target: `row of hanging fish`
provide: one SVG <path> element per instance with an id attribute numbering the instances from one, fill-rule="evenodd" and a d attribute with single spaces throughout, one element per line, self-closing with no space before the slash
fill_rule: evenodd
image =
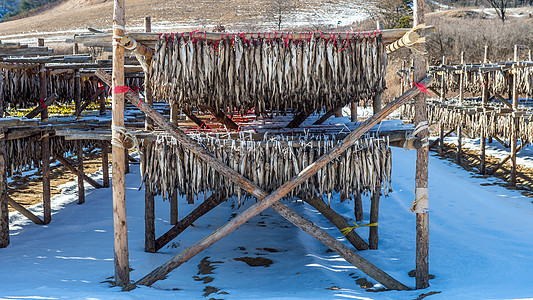
<path id="1" fill-rule="evenodd" d="M 41 146 L 42 142 L 39 135 L 38 136 L 30 137 L 6 141 L 6 167 L 7 176 L 11 176 L 32 169 L 41 167 Z M 70 140 L 65 140 L 64 137 L 55 136 L 50 138 L 50 148 L 52 155 L 58 155 L 62 156 L 68 153 L 75 153 L 76 147 L 76 141 Z M 89 140 L 85 140 L 83 143 L 83 147 L 97 146 L 99 145 L 93 145 L 93 142 Z"/>
<path id="2" fill-rule="evenodd" d="M 312 38 L 297 40 L 273 37 L 245 39 L 238 35 L 215 41 L 166 34 L 161 36 L 157 42 L 154 56 L 150 70 L 150 79 L 154 98 L 179 104 L 181 108 L 212 107 L 217 109 L 244 110 L 255 108 L 257 115 L 268 112 L 285 113 L 289 111 L 310 111 L 328 109 L 349 103 L 353 98 L 365 99 L 385 89 L 386 52 L 380 37 L 340 39 Z"/>
<path id="3" fill-rule="evenodd" d="M 0 83 L 3 85 L 0 91 L 5 102 L 5 107 L 14 108 L 27 108 L 35 106 L 39 104 L 39 96 L 40 90 L 39 77 L 37 73 L 37 69 L 2 69 Z M 57 102 L 63 104 L 69 104 L 73 103 L 74 95 L 74 82 L 72 74 L 56 74 L 48 76 L 47 89 L 47 96 L 57 92 L 59 97 Z M 88 78 L 84 77 L 81 81 L 81 97 L 82 101 L 93 98 L 92 97 L 100 86 L 100 84 L 96 78 Z M 144 83 L 143 78 L 126 78 L 125 84 L 135 90 L 142 88 Z"/>
<path id="4" fill-rule="evenodd" d="M 225 140 L 211 137 L 198 140 L 206 149 L 228 166 L 252 181 L 267 192 L 271 192 L 299 173 L 338 144 L 340 140 L 317 140 L 318 136 L 306 140 L 282 141 L 278 140 L 246 141 Z M 140 164 L 141 175 L 147 191 L 167 198 L 176 192 L 190 198 L 203 192 L 212 191 L 226 197 L 236 196 L 240 206 L 241 198 L 251 198 L 251 196 L 228 179 L 214 170 L 192 152 L 184 148 L 172 138 L 167 136 L 161 136 L 155 141 L 142 140 Z M 331 199 L 332 193 L 339 192 L 341 201 L 351 198 L 362 193 L 374 193 L 382 188 L 386 196 L 391 190 L 392 157 L 388 143 L 381 139 L 373 138 L 364 138 L 323 168 L 316 174 L 293 190 L 286 198 L 292 199 L 297 198 L 310 197 L 317 193 Z"/>
<path id="5" fill-rule="evenodd" d="M 513 74 L 516 73 L 517 77 L 517 93 L 524 95 L 533 95 L 533 67 L 500 70 L 487 72 L 473 71 L 463 72 L 464 80 L 463 90 L 468 93 L 481 94 L 483 86 L 487 86 L 490 94 L 496 93 L 503 96 L 508 94 L 512 89 Z M 441 70 L 432 72 L 435 78 L 432 83 L 433 87 L 440 91 L 442 84 L 442 79 L 444 79 L 445 92 L 459 92 L 460 81 L 461 75 L 461 71 L 453 70 Z"/>
<path id="6" fill-rule="evenodd" d="M 427 107 L 428 117 L 429 124 L 442 124 L 445 129 L 449 130 L 460 127 L 476 137 L 485 136 L 485 137 L 496 136 L 511 140 L 513 116 L 509 113 L 499 113 L 495 110 L 490 110 L 483 112 L 468 111 L 468 109 L 463 109 L 459 107 L 452 107 L 448 105 L 441 105 L 437 103 L 429 103 Z M 533 141 L 533 115 L 526 118 L 519 118 L 517 132 L 517 139 Z M 410 120 L 414 120 L 415 106 L 411 103 L 402 106 L 400 113 L 402 117 Z"/>

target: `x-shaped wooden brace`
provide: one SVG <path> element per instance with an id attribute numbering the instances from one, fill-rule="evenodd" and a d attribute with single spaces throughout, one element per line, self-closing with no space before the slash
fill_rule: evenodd
<path id="1" fill-rule="evenodd" d="M 353 265 L 388 288 L 396 290 L 405 290 L 410 289 L 360 256 L 354 251 L 338 241 L 321 229 L 295 212 L 285 205 L 278 201 L 298 185 L 308 179 L 315 174 L 323 167 L 349 148 L 364 134 L 400 106 L 421 92 L 418 88 L 413 87 L 404 94 L 390 103 L 379 112 L 364 122 L 338 145 L 269 195 L 265 191 L 237 172 L 223 163 L 190 138 L 176 126 L 172 124 L 151 106 L 146 103 L 131 91 L 126 92 L 125 97 L 128 101 L 139 108 L 185 147 L 194 153 L 214 169 L 257 198 L 261 201 L 253 205 L 221 227 L 203 239 L 178 254 L 170 260 L 139 280 L 135 284 L 151 285 L 179 266 L 227 235 L 232 232 L 253 217 L 270 207 L 292 223 L 320 241 Z M 111 76 L 100 69 L 94 74 L 107 84 L 111 86 Z M 428 77 L 420 83 L 427 85 L 432 82 L 432 77 Z"/>

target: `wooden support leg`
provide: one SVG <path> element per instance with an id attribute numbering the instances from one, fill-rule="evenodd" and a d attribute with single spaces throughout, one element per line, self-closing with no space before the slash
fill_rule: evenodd
<path id="1" fill-rule="evenodd" d="M 486 173 L 486 139 L 484 135 L 485 134 L 481 134 L 480 141 L 480 174 L 483 175 Z"/>
<path id="2" fill-rule="evenodd" d="M 378 223 L 379 215 L 379 205 L 381 193 L 381 184 L 378 184 L 375 191 L 372 194 L 371 198 L 370 219 L 370 223 Z M 369 232 L 369 245 L 370 249 L 378 249 L 378 243 L 379 239 L 378 230 L 378 226 L 371 226 Z"/>
<path id="3" fill-rule="evenodd" d="M 506 163 L 512 156 L 513 155 L 509 154 L 496 165 L 488 174 L 488 175 L 492 175 Z M 528 142 L 525 142 L 520 145 L 520 146 L 516 151 L 516 153 L 519 153 L 527 143 Z"/>
<path id="4" fill-rule="evenodd" d="M 183 110 L 183 113 L 192 121 L 199 127 L 202 128 L 209 128 L 207 125 L 190 111 Z"/>
<path id="5" fill-rule="evenodd" d="M 339 110 L 343 108 L 341 107 L 337 107 L 332 109 L 331 109 L 328 111 L 316 121 L 312 124 L 314 125 L 318 125 L 322 124 Z"/>
<path id="6" fill-rule="evenodd" d="M 457 128 L 457 139 L 458 137 L 457 144 L 456 163 L 460 165 L 461 164 L 462 146 L 462 129 L 460 124 Z"/>
<path id="7" fill-rule="evenodd" d="M 175 238 L 182 232 L 191 225 L 199 218 L 207 213 L 227 199 L 214 194 L 209 197 L 196 208 L 188 215 L 180 221 L 173 227 L 155 241 L 155 251 L 159 250 Z"/>
<path id="8" fill-rule="evenodd" d="M 293 118 L 285 127 L 286 128 L 297 128 L 314 112 L 304 112 L 302 111 Z"/>
<path id="9" fill-rule="evenodd" d="M 80 119 L 81 117 L 81 109 L 82 105 L 81 94 L 81 79 L 79 69 L 75 69 L 74 72 L 74 95 L 75 109 L 75 113 L 76 119 Z"/>
<path id="10" fill-rule="evenodd" d="M 192 194 L 187 194 L 187 200 L 188 204 L 194 204 L 194 195 Z"/>
<path id="11" fill-rule="evenodd" d="M 126 174 L 130 173 L 129 166 L 129 159 L 127 159 L 129 155 L 127 149 L 124 149 L 125 161 L 124 160 L 125 166 L 125 172 Z"/>
<path id="12" fill-rule="evenodd" d="M 4 127 L 0 127 L 0 193 L 0 248 L 5 248 L 10 244 L 9 227 L 8 197 L 7 190 L 7 176 L 6 172 L 7 168 L 6 151 L 5 137 L 5 133 Z M 0 99 L 1 102 L 3 102 L 3 99 Z"/>
<path id="13" fill-rule="evenodd" d="M 346 220 L 342 216 L 337 213 L 330 207 L 320 198 L 317 196 L 304 199 L 305 203 L 306 202 L 316 209 L 334 225 L 340 230 L 341 230 L 350 226 Z M 352 231 L 345 235 L 346 239 L 358 250 L 367 250 L 369 246 L 356 232 Z"/>
<path id="14" fill-rule="evenodd" d="M 518 140 L 517 137 L 518 123 L 519 121 L 517 117 L 513 117 L 512 120 L 512 124 L 511 128 L 512 128 L 510 145 L 511 147 L 511 164 L 510 179 L 510 183 L 509 181 L 510 186 L 516 186 L 517 180 L 516 181 L 517 171 L 517 166 L 516 159 L 518 151 L 517 150 L 517 144 Z"/>
<path id="15" fill-rule="evenodd" d="M 110 186 L 109 175 L 109 171 L 108 152 L 108 142 L 106 141 L 102 141 L 101 144 L 102 156 L 102 160 L 103 180 L 103 187 L 107 188 Z"/>
<path id="16" fill-rule="evenodd" d="M 171 195 L 170 200 L 170 224 L 172 225 L 176 225 L 178 222 L 178 195 L 177 190 Z"/>
<path id="17" fill-rule="evenodd" d="M 354 212 L 356 221 L 359 222 L 363 221 L 363 215 L 362 198 L 361 193 L 357 192 L 354 196 Z"/>
<path id="18" fill-rule="evenodd" d="M 75 116 L 77 117 L 81 116 L 81 113 L 93 102 L 101 96 L 104 92 L 104 90 L 97 90 L 95 94 L 89 99 L 86 100 L 81 106 L 78 112 L 76 112 L 76 113 L 80 114 Z"/>
<path id="19" fill-rule="evenodd" d="M 155 241 L 156 243 L 155 232 L 155 208 L 154 195 L 145 189 L 145 252 L 156 253 Z"/>
<path id="20" fill-rule="evenodd" d="M 373 113 L 375 114 L 381 110 L 382 106 L 382 94 L 380 93 L 373 95 Z"/>
<path id="21" fill-rule="evenodd" d="M 357 115 L 357 110 L 358 102 L 357 100 L 353 100 L 351 103 L 350 107 L 351 109 L 351 122 L 352 122 L 356 123 L 357 121 L 358 116 Z"/>
<path id="22" fill-rule="evenodd" d="M 106 100 L 105 93 L 102 93 L 99 97 L 99 114 L 100 116 L 104 116 L 106 115 L 106 111 L 105 100 Z"/>
<path id="23" fill-rule="evenodd" d="M 12 208 L 16 210 L 29 219 L 33 222 L 38 225 L 45 225 L 44 221 L 35 215 L 30 211 L 18 203 L 8 196 L 7 195 L 7 199 L 9 204 Z"/>
<path id="24" fill-rule="evenodd" d="M 83 158 L 83 152 L 82 141 L 77 141 L 76 144 L 77 160 L 78 164 L 77 168 L 78 182 L 78 204 L 81 204 L 85 203 L 84 177 Z"/>
<path id="25" fill-rule="evenodd" d="M 55 155 L 54 157 L 64 166 L 70 171 L 75 174 L 79 174 L 79 168 L 74 167 L 70 161 L 66 158 L 60 155 Z M 103 188 L 104 186 L 100 184 L 91 178 L 86 175 L 82 170 L 82 179 L 91 185 L 96 188 Z"/>
<path id="26" fill-rule="evenodd" d="M 438 155 L 442 157 L 444 156 L 444 126 L 442 122 L 440 122 L 439 129 L 439 148 Z"/>
<path id="27" fill-rule="evenodd" d="M 238 130 L 239 126 L 221 110 L 219 108 L 218 110 L 214 107 L 207 107 L 207 109 L 215 118 L 220 124 L 224 125 L 227 129 L 232 130 Z"/>
<path id="28" fill-rule="evenodd" d="M 41 141 L 41 151 L 42 173 L 43 199 L 43 217 L 45 225 L 51 223 L 51 201 L 50 178 L 50 141 L 48 136 L 48 132 L 45 132 Z"/>

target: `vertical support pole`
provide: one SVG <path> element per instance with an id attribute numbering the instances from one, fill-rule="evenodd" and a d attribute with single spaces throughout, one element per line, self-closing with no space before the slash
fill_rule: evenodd
<path id="1" fill-rule="evenodd" d="M 363 215 L 362 198 L 361 194 L 358 190 L 357 192 L 354 196 L 354 208 L 355 218 L 357 222 L 359 222 L 363 221 Z"/>
<path id="2" fill-rule="evenodd" d="M 75 55 L 79 54 L 79 47 L 78 43 L 74 43 L 73 48 L 73 55 Z"/>
<path id="3" fill-rule="evenodd" d="M 399 87 L 401 88 L 400 95 L 403 95 L 405 92 L 405 82 L 404 77 L 406 76 L 405 73 L 402 73 L 402 77 L 400 79 L 401 86 Z M 405 70 L 406 65 L 404 60 L 402 60 L 401 70 L 402 69 L 404 72 Z"/>
<path id="4" fill-rule="evenodd" d="M 438 155 L 442 157 L 444 156 L 444 125 L 442 121 L 440 122 L 439 123 L 439 146 Z"/>
<path id="5" fill-rule="evenodd" d="M 145 95 L 145 102 L 146 102 L 151 106 L 153 106 L 152 87 L 149 80 L 149 74 L 145 73 L 144 79 Z M 154 123 L 152 119 L 147 116 L 146 115 L 145 124 L 145 130 L 150 131 L 154 129 Z M 148 33 L 152 31 L 151 28 L 151 17 L 145 17 L 144 22 L 145 32 Z M 146 58 L 146 63 L 149 67 L 150 66 L 152 61 L 152 58 Z"/>
<path id="6" fill-rule="evenodd" d="M 41 154 L 43 197 L 43 220 L 45 224 L 49 224 L 51 221 L 51 201 L 50 178 L 50 146 L 49 133 L 44 131 L 41 141 Z M 44 68 L 44 64 L 39 64 L 39 98 L 44 100 L 47 96 L 47 70 Z M 41 113 L 41 121 L 48 121 L 48 108 L 45 108 Z M 44 47 L 44 39 L 38 38 L 38 47 Z"/>
<path id="7" fill-rule="evenodd" d="M 416 221 L 416 289 L 423 289 L 429 287 L 429 263 L 428 259 L 429 251 L 429 231 L 428 186 L 428 159 L 429 153 L 428 144 L 417 150 L 416 170 L 415 179 L 415 200 L 417 204 L 415 207 Z M 415 124 L 419 124 L 427 121 L 426 95 L 421 93 L 415 97 Z M 426 58 L 418 53 L 413 53 L 414 59 L 414 67 L 415 81 L 419 83 L 426 75 Z M 413 3 L 413 27 L 424 23 L 424 7 L 423 0 L 415 0 Z M 424 143 L 428 138 L 428 129 L 421 130 L 420 137 Z M 421 31 L 421 37 L 425 33 Z M 420 44 L 425 48 L 424 44 Z M 422 49 L 422 53 L 426 50 Z"/>
<path id="8" fill-rule="evenodd" d="M 351 109 L 351 122 L 357 123 L 358 115 L 357 117 L 358 100 L 352 100 L 351 103 L 350 107 Z"/>
<path id="9" fill-rule="evenodd" d="M 170 198 L 170 221 L 171 225 L 176 225 L 178 222 L 178 193 L 177 188 L 174 188 L 172 194 Z M 178 104 L 172 102 L 170 105 L 170 118 L 171 123 L 177 126 L 178 124 Z"/>
<path id="10" fill-rule="evenodd" d="M 484 175 L 486 172 L 486 138 L 484 130 L 481 130 L 480 143 L 480 174 Z M 484 118 L 486 118 L 487 114 L 485 108 L 487 107 L 489 94 L 488 83 L 489 78 L 488 73 L 484 73 L 483 75 L 482 98 L 482 102 Z M 488 45 L 485 45 L 484 56 L 483 64 L 487 64 L 488 60 Z"/>
<path id="11" fill-rule="evenodd" d="M 446 89 L 445 84 L 446 84 L 445 80 L 445 76 L 446 72 L 444 68 L 441 71 L 441 88 L 440 92 L 441 94 L 440 101 L 444 103 L 446 100 Z M 442 58 L 442 65 L 445 65 L 446 63 L 446 58 L 444 55 Z"/>
<path id="12" fill-rule="evenodd" d="M 130 173 L 129 166 L 129 161 L 128 157 L 129 153 L 127 149 L 124 149 L 124 153 L 125 159 L 124 163 L 125 163 L 124 167 L 125 173 L 126 174 Z"/>
<path id="13" fill-rule="evenodd" d="M 518 134 L 519 118 L 513 112 L 512 116 L 511 137 L 510 143 L 511 149 L 511 165 L 510 182 L 510 186 L 516 186 L 517 166 L 516 162 L 517 150 Z M 513 75 L 512 96 L 512 100 L 513 110 L 515 113 L 518 109 L 518 77 L 517 68 L 512 69 Z M 519 49 L 518 45 L 514 45 L 514 61 L 517 62 L 519 61 Z"/>
<path id="14" fill-rule="evenodd" d="M 84 176 L 83 155 L 83 144 L 81 140 L 77 140 L 76 142 L 77 164 L 77 169 L 78 191 L 78 204 L 82 204 L 85 203 L 85 196 L 84 181 L 83 174 Z"/>
<path id="15" fill-rule="evenodd" d="M 5 131 L 4 127 L 0 127 L 0 248 L 5 248 L 10 244 L 9 227 L 7 184 L 7 166 L 5 136 Z M 4 109 L 3 86 L 3 76 L 0 71 L 0 117 L 4 117 Z"/>
<path id="16" fill-rule="evenodd" d="M 344 108 L 340 107 L 336 110 L 335 110 L 334 114 L 336 118 L 341 117 L 343 116 L 342 111 L 342 109 Z"/>
<path id="17" fill-rule="evenodd" d="M 155 224 L 155 206 L 154 195 L 149 190 L 145 183 L 145 252 L 154 253 L 156 252 L 156 245 Z M 146 149 L 145 148 L 143 152 L 146 153 Z"/>
<path id="18" fill-rule="evenodd" d="M 114 251 L 115 273 L 115 283 L 119 286 L 126 286 L 130 284 L 129 267 L 129 257 L 127 227 L 125 190 L 125 152 L 123 148 L 112 145 L 112 176 L 114 228 Z M 124 86 L 124 48 L 118 44 L 121 37 L 125 35 L 125 0 L 114 0 L 113 31 L 114 40 L 113 47 L 113 60 L 112 91 L 119 86 Z M 124 93 L 117 93 L 113 92 L 112 113 L 112 127 L 124 127 Z M 121 140 L 121 133 L 112 129 L 112 135 L 113 139 Z"/>
<path id="19" fill-rule="evenodd" d="M 101 144 L 102 164 L 103 181 L 103 185 L 106 189 L 110 186 L 109 177 L 109 172 L 108 151 L 108 142 L 106 141 L 102 141 Z"/>
<path id="20" fill-rule="evenodd" d="M 74 94 L 75 110 L 76 120 L 82 119 L 81 118 L 81 108 L 82 104 L 81 95 L 81 79 L 79 69 L 74 69 L 74 75 L 73 73 L 74 81 L 74 88 L 73 90 Z"/>
<path id="21" fill-rule="evenodd" d="M 106 112 L 106 108 L 105 104 L 106 98 L 105 93 L 102 93 L 99 97 L 99 115 L 101 116 L 105 116 Z"/>
<path id="22" fill-rule="evenodd" d="M 463 105 L 464 97 L 464 93 L 465 73 L 465 53 L 463 50 L 461 53 L 461 68 L 459 88 L 459 99 L 460 105 Z"/>
<path id="23" fill-rule="evenodd" d="M 373 95 L 373 111 L 374 115 L 381 110 L 382 106 L 382 93 L 377 93 Z M 382 29 L 383 27 L 383 22 L 379 20 L 378 19 L 376 26 L 378 31 Z"/>
<path id="24" fill-rule="evenodd" d="M 457 125 L 457 143 L 456 158 L 456 162 L 459 166 L 461 164 L 462 160 L 461 161 L 462 151 L 462 122 L 463 124 L 462 115 L 459 122 Z"/>
<path id="25" fill-rule="evenodd" d="M 375 186 L 377 187 L 373 192 L 371 196 L 370 219 L 370 223 L 378 223 L 379 215 L 379 205 L 381 193 L 381 182 Z M 378 243 L 379 239 L 378 230 L 378 226 L 371 226 L 369 230 L 369 249 L 378 249 Z"/>

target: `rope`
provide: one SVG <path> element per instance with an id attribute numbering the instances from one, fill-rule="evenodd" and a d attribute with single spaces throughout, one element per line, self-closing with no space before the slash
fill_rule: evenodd
<path id="1" fill-rule="evenodd" d="M 139 149 L 139 144 L 138 140 L 134 134 L 126 129 L 125 127 L 119 126 L 112 126 L 112 132 L 114 133 L 111 142 L 112 145 L 121 148 L 129 150 L 134 150 Z M 130 147 L 126 147 L 125 144 L 128 139 L 132 142 L 132 146 Z M 118 137 L 121 136 L 118 134 L 122 134 L 122 138 Z"/>
<path id="2" fill-rule="evenodd" d="M 418 213 L 427 213 L 429 212 L 428 205 L 428 189 L 426 188 L 416 188 L 415 191 L 415 201 L 411 201 L 412 205 L 410 209 L 411 212 Z"/>
<path id="3" fill-rule="evenodd" d="M 357 224 L 354 222 L 352 223 L 356 226 L 351 226 L 340 229 L 341 233 L 345 236 L 351 232 L 355 229 L 361 227 L 374 227 L 378 226 L 378 222 L 372 223 L 361 225 Z"/>
<path id="4" fill-rule="evenodd" d="M 418 135 L 429 128 L 428 123 L 428 121 L 425 121 L 418 123 L 413 131 L 413 132 L 407 134 L 406 136 L 406 140 L 404 143 L 403 148 L 406 150 L 410 150 L 409 146 L 410 142 L 416 139 Z M 425 137 L 420 140 L 423 142 L 422 148 L 423 147 L 429 146 L 429 139 L 427 135 Z"/>

